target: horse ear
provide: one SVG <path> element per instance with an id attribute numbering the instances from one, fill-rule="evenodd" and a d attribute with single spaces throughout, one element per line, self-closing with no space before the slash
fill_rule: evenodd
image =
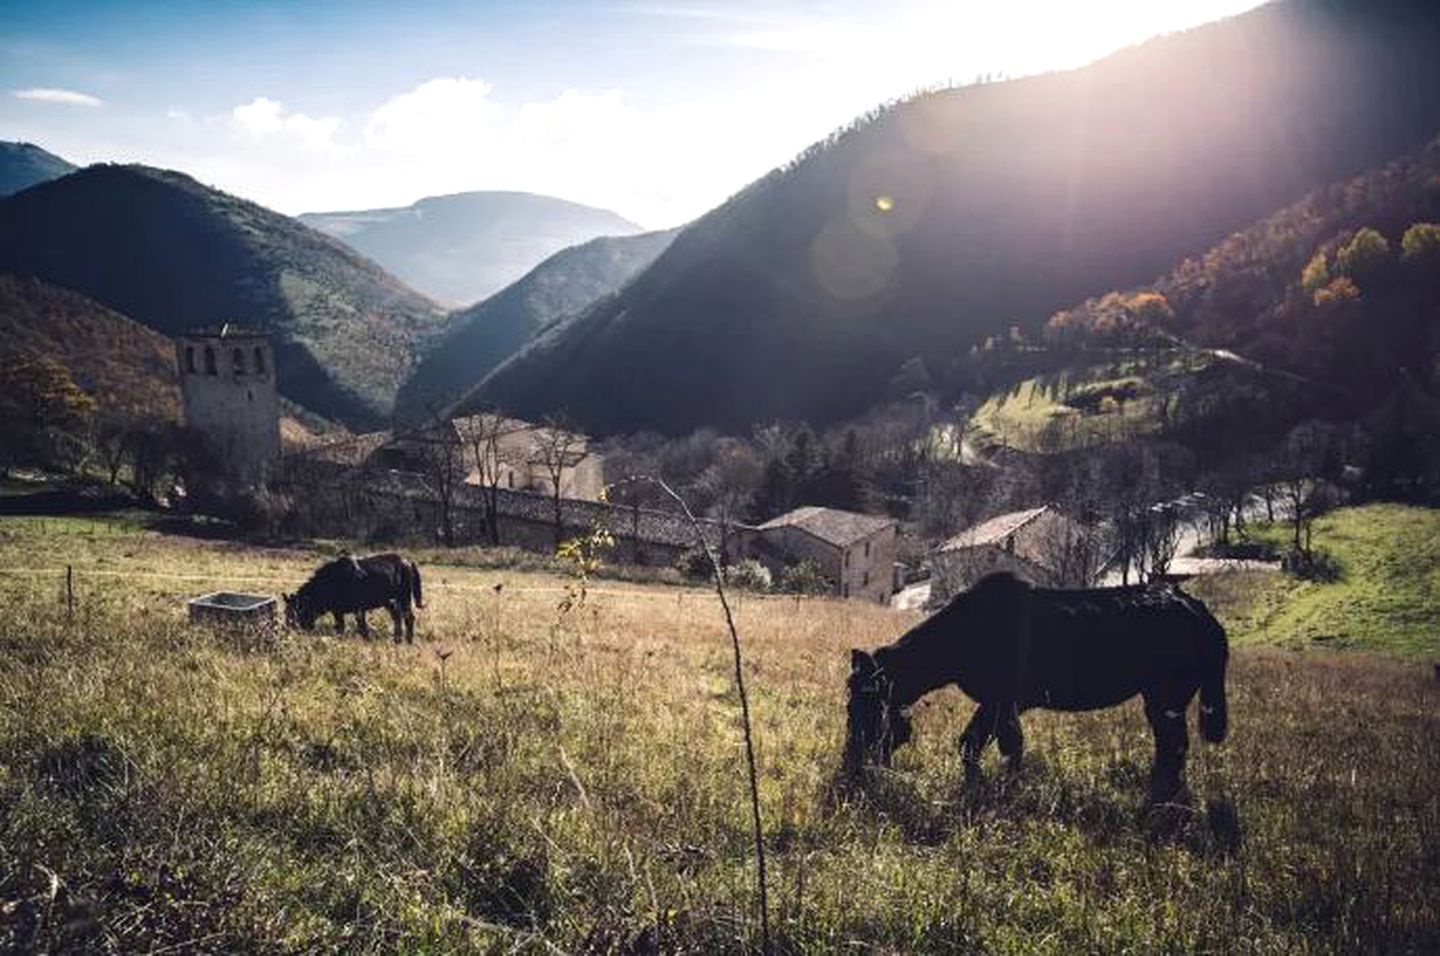
<path id="1" fill-rule="evenodd" d="M 851 654 L 852 674 L 867 674 L 871 672 L 875 669 L 875 663 L 873 658 L 869 653 L 859 649 L 852 649 Z"/>

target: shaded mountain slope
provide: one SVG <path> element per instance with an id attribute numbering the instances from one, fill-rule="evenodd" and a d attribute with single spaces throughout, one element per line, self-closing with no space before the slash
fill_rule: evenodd
<path id="1" fill-rule="evenodd" d="M 262 327 L 274 336 L 281 394 L 318 414 L 361 429 L 375 426 L 391 414 L 395 395 L 425 341 L 442 326 L 444 315 L 438 307 L 344 245 L 279 214 L 202 185 L 184 174 L 138 166 L 96 165 L 0 201 L 0 269 L 32 275 L 82 293 L 166 335 L 226 320 Z"/>
<path id="2" fill-rule="evenodd" d="M 52 286 L 32 277 L 0 275 L 0 366 L 27 359 L 46 358 L 58 361 L 68 369 L 77 384 L 96 400 L 101 409 L 116 409 L 174 420 L 180 418 L 180 399 L 171 341 L 164 336 L 77 293 Z"/>
<path id="3" fill-rule="evenodd" d="M 528 417 L 563 410 L 597 433 L 653 428 L 673 433 L 708 424 L 736 430 L 777 416 L 826 421 L 853 415 L 883 396 L 887 380 L 913 355 L 939 364 L 1014 322 L 1034 328 L 1056 310 L 1103 291 L 1137 284 L 1323 184 L 1415 147 L 1440 127 L 1440 13 L 1421 3 L 1287 0 L 1201 28 L 1149 41 L 1077 71 L 927 94 L 872 115 L 752 186 L 685 230 L 659 259 L 618 295 L 546 334 L 487 378 L 474 398 Z"/>
<path id="4" fill-rule="evenodd" d="M 448 330 L 420 363 L 401 391 L 397 404 L 401 415 L 422 416 L 457 402 L 464 405 L 464 398 L 491 370 L 517 352 L 548 325 L 580 311 L 602 297 L 615 292 L 662 253 L 676 235 L 676 229 L 622 237 L 601 237 L 555 254 L 512 285 L 479 304 L 453 314 Z"/>
<path id="5" fill-rule="evenodd" d="M 418 290 L 454 307 L 476 303 L 514 282 L 547 257 L 563 249 L 602 235 L 627 235 L 639 232 L 640 227 L 612 212 L 546 196 L 514 192 L 473 192 L 424 198 L 406 208 L 302 214 L 299 220 L 347 243 Z"/>
<path id="6" fill-rule="evenodd" d="M 76 170 L 74 165 L 30 143 L 0 141 L 0 197 L 5 197 L 28 188 L 33 185 L 63 176 Z"/>

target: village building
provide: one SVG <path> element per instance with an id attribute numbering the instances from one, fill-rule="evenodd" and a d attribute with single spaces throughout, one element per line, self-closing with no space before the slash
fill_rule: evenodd
<path id="1" fill-rule="evenodd" d="M 787 564 L 809 559 L 832 582 L 837 596 L 887 603 L 894 590 L 894 568 L 897 551 L 897 526 L 893 519 L 816 506 L 799 508 L 757 526 L 754 530 L 752 547 L 757 557 L 776 573 Z"/>
<path id="2" fill-rule="evenodd" d="M 1092 585 L 1101 565 L 1097 551 L 1097 534 L 1048 505 L 995 516 L 946 540 L 932 556 L 931 606 L 939 606 L 989 573 L 1008 571 L 1041 586 L 1080 587 Z"/>
<path id="3" fill-rule="evenodd" d="M 273 351 L 266 333 L 230 323 L 185 333 L 177 338 L 175 345 L 186 425 L 204 441 L 223 478 L 237 488 L 262 484 L 281 454 L 279 403 Z"/>
<path id="4" fill-rule="evenodd" d="M 437 468 L 453 469 L 455 482 L 523 492 L 552 496 L 555 475 L 559 476 L 561 498 L 599 502 L 604 488 L 603 458 L 591 451 L 588 436 L 556 430 L 515 419 L 471 416 L 399 432 L 386 430 L 351 436 L 306 450 L 303 454 L 314 460 L 378 470 L 433 474 Z"/>
<path id="5" fill-rule="evenodd" d="M 450 424 L 463 446 L 467 484 L 488 485 L 494 480 L 496 487 L 545 495 L 553 495 L 555 475 L 560 478 L 560 495 L 564 498 L 589 501 L 601 501 L 605 484 L 603 458 L 591 448 L 589 438 L 582 434 L 489 414 L 455 418 Z"/>

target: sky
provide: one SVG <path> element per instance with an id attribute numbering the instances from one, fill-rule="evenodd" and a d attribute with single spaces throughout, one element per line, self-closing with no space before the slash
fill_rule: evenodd
<path id="1" fill-rule="evenodd" d="M 481 2 L 398 0 L 123 0 L 6 0 L 0 7 L 0 139 L 31 141 L 73 162 L 140 162 L 184 171 L 207 183 L 289 214 L 406 205 L 424 196 L 480 189 L 524 189 L 614 210 L 648 228 L 672 227 L 701 214 L 861 113 L 924 88 L 1077 67 L 1118 48 L 1254 7 L 1257 0 L 1016 0 L 993 2 L 918 0 L 723 0 L 485 0 Z"/>

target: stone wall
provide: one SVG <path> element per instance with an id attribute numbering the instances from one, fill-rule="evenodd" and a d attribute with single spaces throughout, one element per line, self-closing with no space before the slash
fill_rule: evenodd
<path id="1" fill-rule="evenodd" d="M 256 484 L 262 481 L 281 453 L 278 396 L 272 352 L 267 337 L 253 333 L 225 334 L 191 333 L 177 339 L 176 348 L 186 425 L 200 433 L 228 478 L 240 484 Z"/>

